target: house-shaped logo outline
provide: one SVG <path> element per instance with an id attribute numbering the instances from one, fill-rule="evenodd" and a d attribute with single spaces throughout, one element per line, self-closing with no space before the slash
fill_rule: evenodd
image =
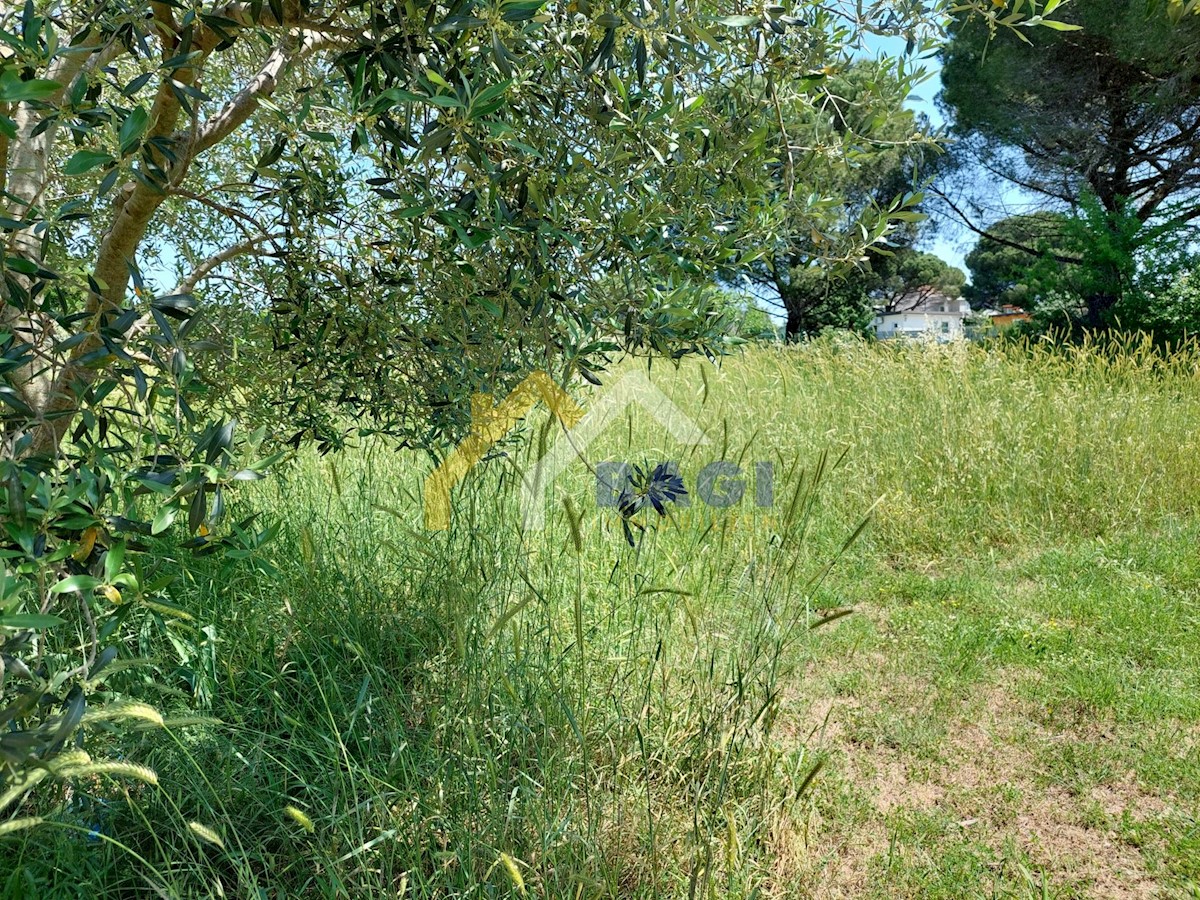
<path id="1" fill-rule="evenodd" d="M 577 424 L 566 429 L 550 449 L 536 463 L 532 472 L 522 482 L 522 527 L 526 530 L 541 530 L 545 524 L 545 494 L 548 487 L 610 425 L 632 405 L 639 406 L 658 422 L 677 443 L 690 447 L 709 444 L 709 440 L 704 431 L 661 391 L 654 386 L 644 371 L 636 369 L 627 373 L 589 405 L 587 412 Z"/>
<path id="2" fill-rule="evenodd" d="M 490 394 L 474 394 L 471 401 L 471 431 L 432 473 L 425 478 L 423 485 L 424 521 L 427 529 L 444 530 L 449 527 L 451 512 L 451 491 L 497 442 L 507 435 L 541 399 L 567 429 L 585 417 L 582 410 L 543 370 L 529 374 L 501 403 L 495 403 Z"/>
<path id="3" fill-rule="evenodd" d="M 563 433 L 522 480 L 521 516 L 523 529 L 540 530 L 545 525 L 545 494 L 549 485 L 611 424 L 633 404 L 640 407 L 653 417 L 676 442 L 689 447 L 709 444 L 706 433 L 650 381 L 645 371 L 631 370 L 601 394 L 584 411 L 544 372 L 534 372 L 497 405 L 487 393 L 472 396 L 471 432 L 423 483 L 424 523 L 430 530 L 444 530 L 450 525 L 451 491 L 492 447 L 517 425 L 541 398 L 563 427 Z"/>

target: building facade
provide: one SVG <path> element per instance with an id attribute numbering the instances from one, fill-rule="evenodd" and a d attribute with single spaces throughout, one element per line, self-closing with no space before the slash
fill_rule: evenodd
<path id="1" fill-rule="evenodd" d="M 971 310 L 967 301 L 935 292 L 906 301 L 904 297 L 894 304 L 894 310 L 878 310 L 873 323 L 875 335 L 880 340 L 922 338 L 945 342 L 966 338 L 964 321 Z"/>

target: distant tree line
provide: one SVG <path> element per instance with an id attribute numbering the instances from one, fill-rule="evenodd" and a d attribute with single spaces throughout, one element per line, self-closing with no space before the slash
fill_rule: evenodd
<path id="1" fill-rule="evenodd" d="M 1056 20 L 1050 27 L 995 30 L 982 18 L 954 20 L 941 52 L 943 89 L 940 99 L 952 141 L 944 147 L 903 141 L 915 129 L 929 131 L 928 123 L 905 107 L 906 92 L 874 90 L 879 76 L 872 61 L 859 62 L 827 80 L 831 101 L 821 107 L 783 108 L 784 133 L 810 150 L 821 145 L 821 134 L 842 129 L 874 142 L 874 156 L 831 171 L 841 199 L 841 226 L 815 231 L 801 213 L 811 208 L 810 197 L 790 194 L 780 206 L 791 211 L 752 258 L 738 258 L 725 283 L 750 287 L 785 319 L 788 338 L 802 338 L 832 327 L 866 331 L 875 312 L 898 310 L 934 290 L 954 297 L 960 292 L 977 309 L 1016 305 L 1034 314 L 1029 328 L 1071 333 L 1141 329 L 1170 344 L 1200 333 L 1200 306 L 1195 301 L 1197 224 L 1200 220 L 1200 18 L 1181 4 L 1124 0 L 1075 0 L 1068 5 L 1048 4 Z M 859 210 L 882 206 L 907 191 L 909 200 L 886 237 L 863 246 L 856 256 L 823 252 L 855 232 Z M 965 259 L 970 278 L 921 248 L 935 227 L 928 214 L 973 231 L 978 242 Z M 1019 195 L 1028 201 L 1020 214 L 996 213 L 1005 197 Z"/>
<path id="2" fill-rule="evenodd" d="M 1181 4 L 1139 0 L 1075 0 L 1055 12 L 1067 26 L 995 35 L 969 21 L 955 22 L 943 51 L 943 103 L 956 141 L 949 154 L 966 186 L 942 194 L 951 214 L 979 234 L 979 243 L 966 260 L 973 277 L 967 296 L 977 304 L 1017 303 L 1034 311 L 1037 326 L 1071 330 L 1144 329 L 1165 342 L 1200 333 L 1200 306 L 1194 302 L 1195 238 L 1200 212 L 1200 19 Z M 1039 204 L 1040 211 L 991 221 L 984 211 L 1003 189 L 1019 190 Z"/>

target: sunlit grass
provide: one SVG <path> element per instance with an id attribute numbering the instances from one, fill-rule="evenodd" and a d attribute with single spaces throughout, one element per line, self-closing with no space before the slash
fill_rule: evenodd
<path id="1" fill-rule="evenodd" d="M 202 626 L 195 650 L 146 644 L 141 653 L 189 653 L 186 675 L 155 703 L 167 713 L 190 709 L 192 690 L 223 725 L 174 729 L 117 749 L 155 768 L 159 788 L 96 789 L 97 807 L 66 798 L 58 808 L 25 811 L 98 830 L 29 829 L 0 840 L 6 896 L 95 896 L 158 890 L 169 896 L 321 896 L 772 897 L 817 895 L 839 844 L 872 827 L 875 748 L 932 765 L 944 757 L 978 687 L 1002 681 L 1030 725 L 1012 738 L 1035 761 L 1048 752 L 1043 735 L 1089 718 L 1110 722 L 1113 740 L 1074 735 L 1093 785 L 1110 765 L 1133 771 L 1146 790 L 1176 797 L 1172 813 L 1137 825 L 1154 876 L 1176 887 L 1191 877 L 1200 764 L 1151 723 L 1170 722 L 1184 734 L 1198 722 L 1196 512 L 1200 497 L 1200 356 L 1155 357 L 1148 348 L 936 347 L 820 342 L 805 347 L 757 349 L 713 365 L 654 363 L 653 382 L 708 432 L 708 445 L 681 447 L 645 412 L 633 409 L 548 489 L 546 530 L 521 530 L 520 487 L 542 449 L 560 438 L 556 424 L 539 417 L 457 488 L 450 531 L 424 530 L 419 491 L 430 461 L 374 443 L 336 457 L 304 456 L 239 506 L 279 519 L 282 534 L 264 555 L 274 572 L 198 566 L 182 582 L 180 598 Z M 863 896 L 975 896 L 989 878 L 1012 896 L 1037 896 L 1043 882 L 1087 893 L 1085 879 L 1041 871 L 1033 851 L 946 829 L 949 799 L 933 811 L 900 806 L 885 817 L 893 839 L 865 856 Z M 615 510 L 597 508 L 590 464 L 677 460 L 693 502 L 664 519 L 650 513 L 630 548 Z M 696 496 L 696 475 L 712 460 L 734 460 L 748 476 L 747 498 L 729 510 L 706 509 Z M 809 704 L 851 697 L 857 710 L 840 745 L 810 735 Z M 774 504 L 752 506 L 754 462 L 773 463 Z M 1038 765 L 1037 784 L 1066 784 L 1062 753 Z M 859 612 L 813 632 L 809 626 L 850 605 Z M 1003 801 L 1021 809 L 1028 784 Z M 870 528 L 844 548 L 870 510 Z"/>

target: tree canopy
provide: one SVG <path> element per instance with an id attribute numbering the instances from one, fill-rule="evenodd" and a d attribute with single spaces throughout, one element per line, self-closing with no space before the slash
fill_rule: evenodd
<path id="1" fill-rule="evenodd" d="M 870 292 L 876 306 L 887 312 L 902 312 L 914 309 L 934 294 L 957 298 L 962 294 L 966 277 L 962 270 L 950 265 L 935 254 L 905 247 L 897 252 L 886 255 L 871 254 L 871 268 L 874 279 Z"/>
<path id="2" fill-rule="evenodd" d="M 803 192 L 781 177 L 766 184 L 777 217 L 773 227 L 751 245 L 752 253 L 733 259 L 725 277 L 753 285 L 778 304 L 786 316 L 786 334 L 793 338 L 816 333 L 827 327 L 861 329 L 872 315 L 867 293 L 879 286 L 867 248 L 897 248 L 903 253 L 913 240 L 920 219 L 918 186 L 937 151 L 926 122 L 904 106 L 907 95 L 925 76 L 924 69 L 898 67 L 887 61 L 861 60 L 821 80 L 822 101 L 812 103 L 812 78 L 802 91 L 787 93 L 780 102 L 780 125 L 771 138 L 781 154 L 785 144 L 821 161 L 821 177 Z M 753 83 L 739 83 L 722 96 L 724 107 L 735 122 L 745 109 L 754 110 Z M 752 232 L 762 224 L 757 209 L 738 209 L 735 221 L 738 233 Z"/>
<path id="3" fill-rule="evenodd" d="M 991 174 L 1044 198 L 1054 210 L 1077 211 L 1092 197 L 1105 218 L 1086 220 L 1103 230 L 1092 237 L 1115 247 L 1095 272 L 1086 302 L 1086 322 L 1095 327 L 1109 322 L 1133 270 L 1118 271 L 1121 259 L 1133 260 L 1167 230 L 1189 226 L 1200 214 L 1200 22 L 1195 15 L 1177 16 L 1177 5 L 1116 0 L 1079 0 L 1063 7 L 1056 27 L 1011 33 L 992 35 L 981 23 L 968 20 L 955 23 L 943 54 L 943 103 L 952 117 L 954 131 L 963 138 L 960 150 Z"/>
<path id="4" fill-rule="evenodd" d="M 912 76 L 896 61 L 878 63 L 870 79 L 831 80 L 846 67 L 857 24 L 814 5 L 799 17 L 776 5 L 758 16 L 732 15 L 715 4 L 642 4 L 618 13 L 584 2 L 552 7 L 530 0 L 501 0 L 495 4 L 385 6 L 355 2 L 311 9 L 292 3 L 232 3 L 204 9 L 174 3 L 65 5 L 43 14 L 35 4 L 6 14 L 7 220 L 12 242 L 2 317 L 36 342 L 44 364 L 16 366 L 7 398 L 34 426 L 7 429 L 10 447 L 24 434 L 40 452 L 56 448 L 101 372 L 147 373 L 128 344 L 147 339 L 171 312 L 189 320 L 197 297 L 231 300 L 230 315 L 208 317 L 228 335 L 272 352 L 252 362 L 265 402 L 300 435 L 328 432 L 330 403 L 364 413 L 363 423 L 421 444 L 465 426 L 467 395 L 484 386 L 495 391 L 533 365 L 560 367 L 563 378 L 616 349 L 699 350 L 723 329 L 704 325 L 690 287 L 804 213 L 815 235 L 843 206 L 844 185 L 827 177 L 848 158 L 860 169 L 886 149 L 924 140 L 908 121 L 902 132 L 882 132 L 875 121 L 883 107 L 896 108 Z M 808 259 L 854 257 L 890 229 L 886 213 L 846 240 L 819 240 Z M 781 109 L 823 124 L 795 142 L 780 139 Z M 929 24 L 887 11 L 892 29 L 917 30 Z M 179 369 L 199 362 L 178 345 L 170 347 Z M 182 297 L 156 318 L 153 296 Z M 616 272 L 625 291 L 592 290 Z M 737 90 L 737 110 L 721 100 Z"/>
<path id="5" fill-rule="evenodd" d="M 1070 253 L 1066 215 L 1054 212 L 1040 212 L 1025 215 L 1013 216 L 998 222 L 988 229 L 988 236 L 982 236 L 965 259 L 972 280 L 964 289 L 964 296 L 976 307 L 999 307 L 1007 303 L 1032 310 L 1047 293 L 1064 284 L 1066 264 L 1059 262 L 1061 255 Z"/>
<path id="6" fill-rule="evenodd" d="M 984 158 L 999 173 L 1029 189 L 1072 205 L 1086 190 L 1095 195 L 1105 209 L 1115 210 L 1120 201 L 1135 203 L 1138 217 L 1145 220 L 1159 213 L 1165 203 L 1176 216 L 1196 216 L 1196 200 L 1178 209 L 1169 206 L 1200 187 L 1200 151 L 1195 140 L 1200 114 L 1200 85 L 1192 75 L 1200 70 L 1200 22 L 1194 16 L 1172 22 L 1164 5 L 1112 0 L 1081 0 L 1063 7 L 1061 18 L 1074 30 L 1038 29 L 1021 35 L 1001 34 L 990 40 L 986 29 L 968 20 L 956 25 L 943 53 L 943 101 L 952 113 L 956 132 L 985 137 Z"/>

